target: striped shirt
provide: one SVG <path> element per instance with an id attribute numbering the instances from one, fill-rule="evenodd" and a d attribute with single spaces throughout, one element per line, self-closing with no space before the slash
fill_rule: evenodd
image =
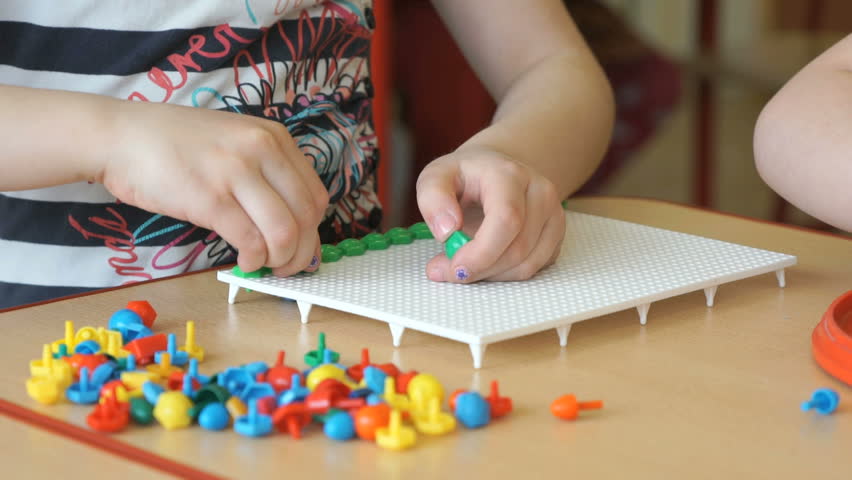
<path id="1" fill-rule="evenodd" d="M 346 237 L 362 235 L 378 227 L 381 212 L 374 186 L 378 154 L 371 118 L 372 93 L 368 61 L 371 35 L 375 25 L 369 0 L 249 0 L 243 1 L 101 0 L 4 0 L 0 6 L 0 84 L 92 93 L 136 101 L 158 102 L 222 110 L 264 117 L 282 122 L 310 159 L 332 198 L 319 234 L 324 244 Z M 0 193 L 0 309 L 80 292 L 162 277 L 234 261 L 236 252 L 214 232 L 121 203 L 100 184 L 77 183 L 35 190 Z"/>

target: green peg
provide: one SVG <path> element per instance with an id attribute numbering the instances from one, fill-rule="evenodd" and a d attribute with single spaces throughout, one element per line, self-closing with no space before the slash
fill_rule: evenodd
<path id="1" fill-rule="evenodd" d="M 463 232 L 459 230 L 454 232 L 447 240 L 445 243 L 445 252 L 448 258 L 451 260 L 459 248 L 460 248 L 471 240 L 471 238 Z"/>

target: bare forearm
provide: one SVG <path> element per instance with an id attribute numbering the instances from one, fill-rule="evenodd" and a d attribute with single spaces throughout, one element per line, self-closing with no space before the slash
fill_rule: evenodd
<path id="1" fill-rule="evenodd" d="M 0 85 L 0 101 L 4 105 L 0 112 L 0 129 L 3 147 L 0 156 L 0 191 L 32 189 L 92 179 L 98 175 L 103 146 L 106 141 L 105 134 L 111 105 L 120 101 L 109 98 L 92 95 Z"/>
<path id="2" fill-rule="evenodd" d="M 852 176 L 852 117 L 848 116 L 852 107 L 852 44 L 846 39 L 798 74 L 772 99 L 761 114 L 755 130 L 755 156 L 758 169 L 763 179 L 780 195 L 807 213 L 839 228 L 852 231 L 852 191 L 849 187 Z"/>
<path id="3" fill-rule="evenodd" d="M 533 168 L 554 183 L 563 198 L 577 190 L 598 166 L 608 144 L 614 118 L 614 105 L 611 91 L 601 70 L 593 59 L 574 55 L 556 55 L 542 61 L 523 76 L 514 82 L 500 103 L 491 126 L 470 139 L 462 148 L 485 146 L 500 151 Z"/>

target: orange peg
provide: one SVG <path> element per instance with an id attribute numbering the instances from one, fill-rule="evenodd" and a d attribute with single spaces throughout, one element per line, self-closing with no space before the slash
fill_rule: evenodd
<path id="1" fill-rule="evenodd" d="M 574 395 L 568 394 L 558 398 L 551 404 L 550 408 L 553 415 L 564 420 L 573 420 L 578 417 L 579 411 L 583 410 L 600 409 L 604 406 L 602 401 L 594 401 L 578 402 Z"/>

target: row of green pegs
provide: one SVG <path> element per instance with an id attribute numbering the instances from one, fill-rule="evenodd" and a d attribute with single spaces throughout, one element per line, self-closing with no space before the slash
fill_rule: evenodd
<path id="1" fill-rule="evenodd" d="M 384 250 L 393 245 L 400 245 L 411 244 L 416 239 L 430 239 L 434 238 L 427 225 L 423 222 L 419 222 L 407 228 L 396 227 L 389 230 L 383 234 L 375 232 L 367 235 L 360 239 L 353 238 L 345 239 L 336 245 L 326 244 L 321 245 L 321 259 L 323 263 L 332 263 L 338 261 L 344 256 L 361 256 L 368 250 Z M 234 275 L 243 278 L 260 278 L 271 273 L 271 269 L 266 266 L 252 272 L 245 272 L 237 265 L 231 270 Z"/>
<path id="2" fill-rule="evenodd" d="M 396 227 L 389 230 L 383 234 L 375 232 L 367 235 L 360 239 L 350 238 L 342 241 L 336 245 L 324 244 L 321 248 L 323 263 L 330 263 L 338 261 L 344 256 L 361 256 L 368 250 L 386 250 L 392 245 L 400 245 L 411 244 L 416 239 L 429 239 L 434 238 L 426 223 L 420 222 L 408 228 Z"/>

